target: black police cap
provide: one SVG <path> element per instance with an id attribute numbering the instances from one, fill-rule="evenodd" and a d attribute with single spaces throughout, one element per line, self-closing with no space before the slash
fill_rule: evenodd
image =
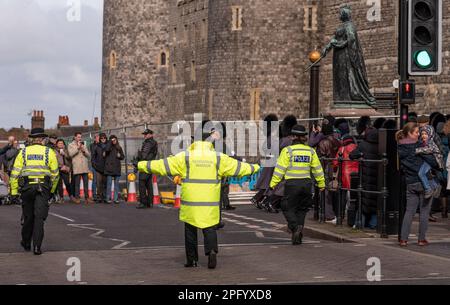
<path id="1" fill-rule="evenodd" d="M 292 128 L 291 133 L 291 135 L 300 136 L 304 136 L 308 134 L 308 132 L 306 130 L 305 126 L 301 125 L 296 125 Z"/>
<path id="2" fill-rule="evenodd" d="M 29 136 L 31 138 L 40 138 L 40 137 L 44 138 L 48 137 L 46 133 L 45 135 L 45 130 L 42 128 L 33 128 Z"/>

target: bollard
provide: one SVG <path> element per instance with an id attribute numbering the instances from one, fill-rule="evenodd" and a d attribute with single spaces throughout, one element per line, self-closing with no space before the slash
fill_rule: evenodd
<path id="1" fill-rule="evenodd" d="M 359 161 L 359 175 L 358 194 L 358 208 L 356 224 L 356 229 L 361 230 L 363 229 L 362 210 L 362 197 L 363 187 L 362 182 L 363 172 L 362 168 L 363 160 L 363 154 L 361 154 Z"/>
<path id="2" fill-rule="evenodd" d="M 338 163 L 338 174 L 336 178 L 338 179 L 338 187 L 337 191 L 338 199 L 338 212 L 336 225 L 338 226 L 342 226 L 343 224 L 342 205 L 342 176 L 343 160 L 343 156 L 342 152 L 339 152 Z"/>
<path id="3" fill-rule="evenodd" d="M 317 221 L 319 220 L 319 210 L 320 194 L 319 190 L 317 186 L 315 186 L 313 187 L 314 191 L 313 203 L 314 213 L 314 220 Z"/>
<path id="4" fill-rule="evenodd" d="M 383 164 L 383 178 L 382 176 L 383 181 L 382 188 L 383 201 L 382 210 L 383 208 L 382 214 L 382 224 L 380 237 L 383 238 L 388 238 L 387 229 L 387 222 L 386 218 L 387 210 L 387 199 L 389 195 L 388 193 L 388 189 L 386 184 L 387 180 L 387 168 L 388 162 L 387 155 L 385 152 L 382 156 Z"/>

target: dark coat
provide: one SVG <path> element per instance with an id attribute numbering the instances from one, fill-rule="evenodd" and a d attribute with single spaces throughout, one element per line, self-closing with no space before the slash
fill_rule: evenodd
<path id="1" fill-rule="evenodd" d="M 121 160 L 124 160 L 125 156 L 123 151 L 119 144 L 115 145 L 113 145 L 110 141 L 106 144 L 105 153 L 105 167 L 104 174 L 108 176 L 120 176 L 121 174 Z"/>
<path id="2" fill-rule="evenodd" d="M 158 146 L 156 141 L 152 138 L 148 139 L 147 139 L 143 142 L 141 150 L 139 152 L 138 157 L 139 161 L 148 161 L 155 160 L 157 156 L 158 152 Z"/>
<path id="3" fill-rule="evenodd" d="M 411 144 L 398 144 L 398 152 L 402 174 L 405 176 L 406 184 L 411 184 L 420 183 L 418 173 L 424 161 L 425 161 L 434 169 L 438 169 L 439 167 L 433 155 L 416 155 L 416 149 L 422 145 L 419 142 Z"/>
<path id="4" fill-rule="evenodd" d="M 95 143 L 91 145 L 91 163 L 94 169 L 98 172 L 102 174 L 104 174 L 105 170 L 105 156 L 106 144 L 99 143 Z"/>
<path id="5" fill-rule="evenodd" d="M 138 161 L 148 161 L 155 160 L 157 156 L 158 152 L 158 145 L 154 138 L 152 138 L 144 140 L 141 150 L 138 153 Z M 149 178 L 150 174 L 142 173 L 143 172 L 139 173 L 139 179 L 141 180 L 145 180 Z"/>
<path id="6" fill-rule="evenodd" d="M 362 153 L 364 159 L 369 160 L 380 160 L 378 145 L 378 130 L 372 128 L 367 134 L 365 140 L 361 142 L 358 146 L 350 155 L 350 159 L 359 159 Z M 378 184 L 378 168 L 380 163 L 368 162 L 363 162 L 362 167 L 362 180 L 363 190 L 368 191 L 379 191 Z M 363 213 L 368 214 L 373 214 L 377 212 L 378 195 L 374 194 L 362 193 L 362 205 Z"/>

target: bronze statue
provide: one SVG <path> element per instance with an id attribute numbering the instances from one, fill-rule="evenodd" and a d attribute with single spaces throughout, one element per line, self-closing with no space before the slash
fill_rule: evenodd
<path id="1" fill-rule="evenodd" d="M 334 99 L 337 104 L 342 104 L 346 102 L 350 104 L 366 104 L 372 107 L 375 107 L 376 100 L 369 90 L 369 86 L 362 49 L 359 41 L 356 29 L 351 19 L 351 8 L 345 5 L 340 11 L 340 19 L 343 23 L 338 28 L 334 36 L 328 45 L 323 49 L 321 58 L 325 57 L 332 48 L 334 50 L 333 59 L 333 67 Z"/>

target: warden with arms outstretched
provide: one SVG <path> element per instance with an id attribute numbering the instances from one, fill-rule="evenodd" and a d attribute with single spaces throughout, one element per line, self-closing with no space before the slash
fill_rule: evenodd
<path id="1" fill-rule="evenodd" d="M 198 261 L 197 238 L 197 229 L 202 229 L 204 237 L 205 253 L 208 258 L 208 268 L 212 269 L 216 268 L 218 248 L 217 234 L 215 227 L 219 224 L 220 214 L 220 201 L 221 181 L 222 177 L 236 176 L 240 177 L 256 173 L 259 169 L 259 165 L 253 165 L 239 161 L 221 153 L 216 152 L 212 143 L 215 131 L 206 131 L 202 130 L 202 141 L 195 142 L 185 151 L 163 160 L 143 161 L 138 163 L 138 171 L 146 173 L 151 173 L 164 176 L 181 176 L 182 182 L 180 220 L 185 223 L 185 242 L 187 261 L 184 267 L 196 267 Z M 207 123 L 203 122 L 202 127 Z"/>

